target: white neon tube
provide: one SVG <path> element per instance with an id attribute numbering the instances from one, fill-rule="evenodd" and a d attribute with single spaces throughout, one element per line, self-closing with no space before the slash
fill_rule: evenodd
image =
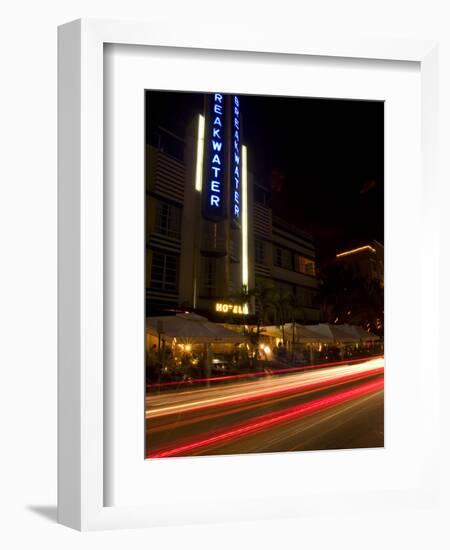
<path id="1" fill-rule="evenodd" d="M 248 198 L 247 194 L 248 190 L 247 175 L 247 148 L 244 144 L 242 147 L 242 284 L 244 288 L 248 290 Z"/>
<path id="2" fill-rule="evenodd" d="M 195 186 L 196 191 L 201 192 L 202 188 L 203 169 L 204 147 L 204 138 L 205 124 L 205 120 L 204 116 L 200 114 L 198 124 L 197 149 L 197 161 L 196 165 Z"/>

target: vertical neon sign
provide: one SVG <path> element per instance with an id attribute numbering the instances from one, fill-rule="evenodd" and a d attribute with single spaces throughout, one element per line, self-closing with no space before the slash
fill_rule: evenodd
<path id="1" fill-rule="evenodd" d="M 231 217 L 239 223 L 241 215 L 241 151 L 240 106 L 240 102 L 238 96 L 233 96 L 232 100 L 231 119 L 231 195 Z"/>
<path id="2" fill-rule="evenodd" d="M 211 123 L 209 129 L 210 136 L 208 142 L 207 176 L 206 181 L 207 186 L 206 193 L 206 199 L 204 204 L 206 216 L 215 219 L 219 219 L 223 216 L 224 198 L 224 178 L 225 172 L 224 149 L 224 135 L 225 131 L 224 124 L 224 95 L 216 93 L 212 96 L 210 117 Z"/>

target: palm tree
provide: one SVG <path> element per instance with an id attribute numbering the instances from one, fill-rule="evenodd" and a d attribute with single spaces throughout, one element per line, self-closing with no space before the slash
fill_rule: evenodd
<path id="1" fill-rule="evenodd" d="M 274 311 L 274 294 L 275 288 L 272 281 L 266 278 L 257 276 L 255 279 L 255 287 L 249 291 L 244 285 L 240 291 L 228 297 L 233 303 L 244 304 L 248 303 L 254 298 L 256 309 L 256 321 L 257 319 L 256 333 L 251 332 L 249 336 L 253 346 L 258 347 L 261 330 L 261 326 L 265 324 L 268 320 L 270 313 Z M 244 317 L 244 325 L 245 321 L 245 314 Z"/>
<path id="2" fill-rule="evenodd" d="M 283 342 L 285 344 L 286 342 L 284 325 L 290 317 L 292 310 L 292 306 L 293 296 L 292 292 L 286 289 L 282 288 L 276 288 L 273 294 L 273 305 L 275 309 L 276 315 L 277 324 L 281 326 Z"/>
<path id="3" fill-rule="evenodd" d="M 268 321 L 269 314 L 275 310 L 274 299 L 275 288 L 273 282 L 269 279 L 257 276 L 255 280 L 255 287 L 249 291 L 244 285 L 240 291 L 228 297 L 234 303 L 245 304 L 253 299 L 255 300 L 257 324 L 256 339 L 259 340 L 260 327 Z"/>
<path id="4" fill-rule="evenodd" d="M 255 301 L 257 320 L 257 331 L 258 337 L 260 332 L 260 327 L 268 321 L 268 314 L 274 310 L 274 300 L 275 288 L 273 282 L 269 279 L 262 277 L 256 277 L 255 282 L 255 287 L 247 294 L 251 297 L 254 297 Z"/>
<path id="5" fill-rule="evenodd" d="M 244 284 L 239 292 L 234 293 L 229 296 L 229 300 L 233 303 L 235 303 L 241 306 L 248 303 L 251 297 L 250 293 L 249 293 L 247 288 Z M 246 322 L 247 312 L 246 314 L 244 310 L 244 324 L 248 324 Z"/>

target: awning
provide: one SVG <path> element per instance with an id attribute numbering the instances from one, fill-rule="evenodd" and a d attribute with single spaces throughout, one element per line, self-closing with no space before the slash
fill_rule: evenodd
<path id="1" fill-rule="evenodd" d="M 280 328 L 278 326 L 274 325 L 270 325 L 266 326 L 261 326 L 260 328 L 260 332 L 262 336 L 269 336 L 269 337 L 282 339 L 282 332 Z"/>
<path id="2" fill-rule="evenodd" d="M 295 338 L 295 343 L 328 343 L 333 342 L 333 338 L 332 333 L 322 328 L 315 331 L 311 330 L 320 325 L 304 326 L 306 325 L 294 324 Z M 292 341 L 292 336 L 293 324 L 288 322 L 285 326 L 285 333 L 288 338 Z"/>
<path id="3" fill-rule="evenodd" d="M 364 342 L 369 341 L 376 341 L 381 340 L 379 336 L 363 329 L 362 327 L 354 325 L 344 324 L 345 325 L 340 325 L 343 329 L 352 334 L 360 340 Z"/>
<path id="4" fill-rule="evenodd" d="M 300 343 L 313 343 L 317 342 L 324 343 L 355 343 L 380 340 L 380 337 L 372 333 L 369 333 L 359 326 L 346 324 L 336 325 L 324 323 L 314 325 L 304 325 L 294 324 L 295 336 L 295 342 Z M 292 340 L 292 322 L 284 325 L 286 337 Z"/>
<path id="5" fill-rule="evenodd" d="M 240 343 L 246 341 L 245 336 L 227 329 L 220 325 L 211 322 L 206 318 L 193 313 L 184 313 L 171 316 L 148 317 L 146 320 L 146 332 L 156 337 L 160 333 L 162 337 L 171 339 L 175 338 L 181 342 L 184 341 L 191 343 Z"/>

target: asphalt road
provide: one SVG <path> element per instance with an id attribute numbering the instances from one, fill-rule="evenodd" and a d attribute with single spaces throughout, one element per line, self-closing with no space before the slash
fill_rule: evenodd
<path id="1" fill-rule="evenodd" d="M 375 359 L 359 363 L 320 369 L 316 371 L 270 376 L 260 379 L 223 385 L 219 383 L 207 388 L 196 389 L 183 387 L 176 390 L 160 392 L 156 390 L 149 391 L 146 397 L 146 441 L 147 457 L 182 456 L 334 449 L 373 447 L 382 447 L 384 443 L 384 359 Z"/>

